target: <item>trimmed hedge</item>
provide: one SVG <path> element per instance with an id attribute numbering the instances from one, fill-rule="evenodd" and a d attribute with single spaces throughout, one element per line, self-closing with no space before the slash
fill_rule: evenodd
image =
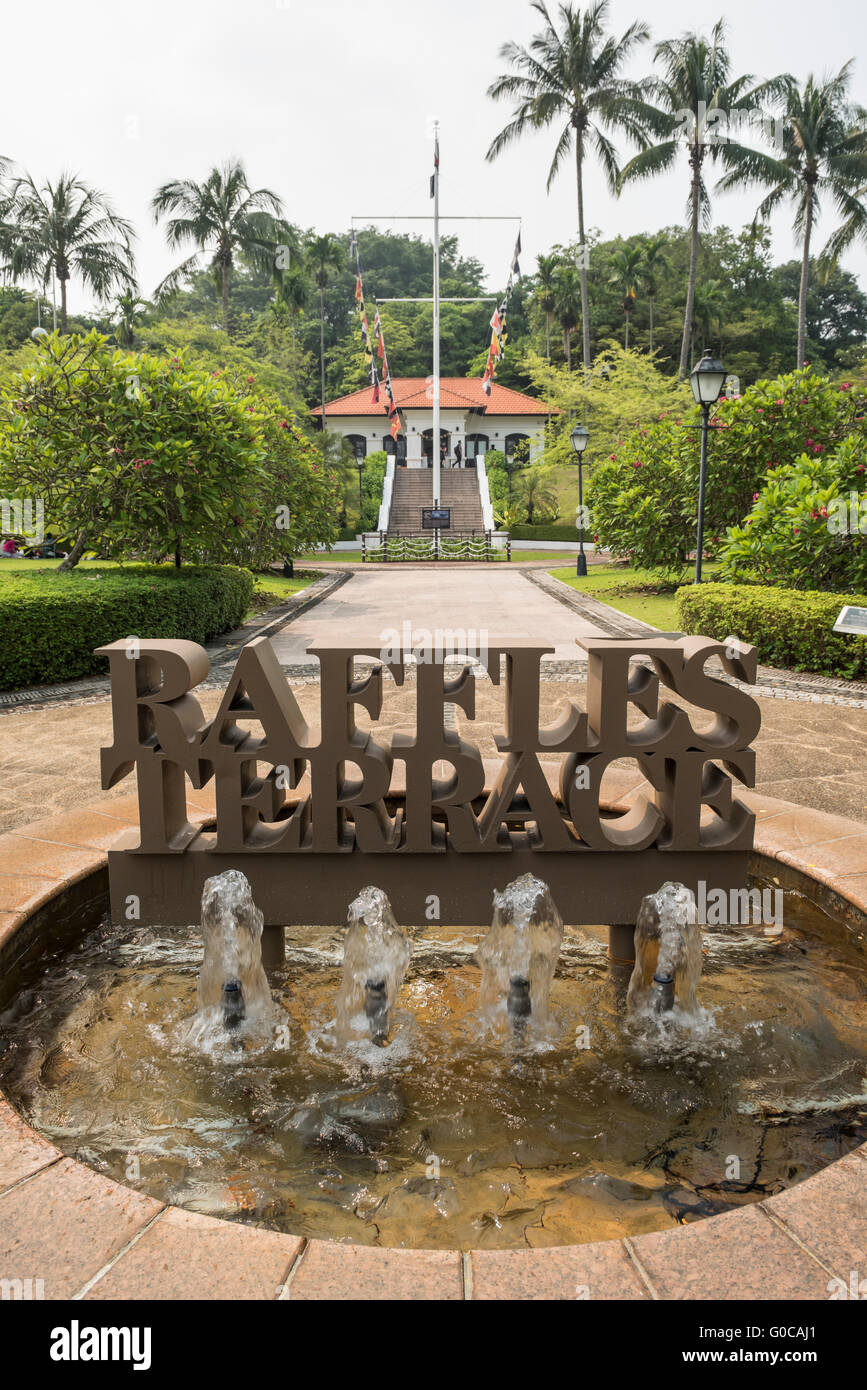
<path id="1" fill-rule="evenodd" d="M 66 574 L 55 570 L 4 573 L 0 562 L 0 690 L 75 679 L 108 669 L 106 660 L 92 655 L 95 647 L 130 636 L 146 638 L 184 638 L 201 643 L 240 624 L 248 612 L 253 592 L 253 576 L 245 569 L 228 566 L 130 566 L 114 569 L 78 568 Z"/>
<path id="2" fill-rule="evenodd" d="M 756 646 L 759 659 L 764 664 L 852 678 L 867 674 L 867 639 L 849 635 L 834 635 L 833 626 L 843 605 L 867 606 L 867 597 L 749 585 L 710 583 L 679 588 L 676 597 L 677 619 L 684 633 L 706 635 L 721 641 L 732 635 Z"/>
<path id="3" fill-rule="evenodd" d="M 552 523 L 535 525 L 521 524 L 508 528 L 512 539 L 520 540 L 564 541 L 578 544 L 578 528 L 574 525 Z M 587 538 L 585 533 L 585 543 Z"/>

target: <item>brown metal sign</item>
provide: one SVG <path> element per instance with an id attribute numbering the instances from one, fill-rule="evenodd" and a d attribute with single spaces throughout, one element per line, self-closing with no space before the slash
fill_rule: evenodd
<path id="1" fill-rule="evenodd" d="M 705 670 L 715 656 L 727 675 L 751 684 L 757 674 L 755 649 L 733 641 L 661 637 L 645 639 L 579 639 L 588 656 L 586 709 L 570 698 L 560 722 L 540 728 L 540 661 L 552 648 L 515 639 L 489 645 L 480 663 L 494 685 L 503 682 L 503 728 L 496 736 L 500 770 L 489 780 L 479 748 L 445 726 L 445 707 L 449 702 L 474 719 L 477 666 L 469 663 L 450 677 L 443 652 L 318 642 L 309 649 L 320 665 L 319 729 L 308 727 L 267 638 L 256 639 L 242 650 L 214 719 L 207 721 L 193 691 L 210 670 L 206 651 L 189 641 L 127 639 L 99 649 L 110 660 L 114 741 L 102 751 L 102 785 L 110 788 L 136 770 L 141 833 L 109 857 L 113 916 L 147 922 L 196 921 L 204 879 L 229 867 L 243 870 L 269 925 L 341 923 L 351 897 L 371 881 L 389 893 L 399 921 L 478 925 L 489 923 L 492 892 L 529 868 L 550 884 L 564 920 L 573 923 L 633 921 L 642 896 L 672 878 L 695 888 L 699 879 L 725 889 L 744 885 L 755 816 L 733 796 L 733 779 L 754 786 L 759 706 L 749 693 Z M 356 679 L 355 657 L 383 659 L 396 684 L 402 686 L 411 662 L 416 674 L 415 729 L 387 738 L 357 726 L 359 706 L 374 724 L 384 708 L 383 664 Z M 625 814 L 611 814 L 600 806 L 600 785 L 608 765 L 629 758 L 647 787 Z M 188 819 L 187 790 L 214 781 L 216 820 L 214 830 L 199 830 Z M 550 785 L 540 758 L 559 760 L 557 790 Z M 665 687 L 691 708 L 660 698 Z M 395 762 L 403 765 L 405 779 L 394 779 Z"/>

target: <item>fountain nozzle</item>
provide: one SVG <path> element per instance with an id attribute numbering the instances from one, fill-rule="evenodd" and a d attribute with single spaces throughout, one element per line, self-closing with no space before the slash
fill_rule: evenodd
<path id="1" fill-rule="evenodd" d="M 655 973 L 653 977 L 653 1008 L 656 1013 L 670 1012 L 673 1008 L 675 1000 L 675 983 L 673 975 L 661 975 Z"/>
<path id="2" fill-rule="evenodd" d="M 386 979 L 368 979 L 365 984 L 364 1010 L 369 1022 L 372 1041 L 379 1046 L 384 1046 L 387 1040 L 389 1023 L 389 1013 Z"/>
<path id="3" fill-rule="evenodd" d="M 519 975 L 511 975 L 509 982 L 509 989 L 507 1005 L 508 1012 L 516 1028 L 524 1026 L 532 1011 L 532 1006 L 530 990 L 530 982 L 527 977 Z"/>
<path id="4" fill-rule="evenodd" d="M 246 1010 L 241 980 L 234 978 L 225 981 L 222 990 L 221 1001 L 224 1027 L 229 1030 L 236 1028 L 246 1018 Z"/>

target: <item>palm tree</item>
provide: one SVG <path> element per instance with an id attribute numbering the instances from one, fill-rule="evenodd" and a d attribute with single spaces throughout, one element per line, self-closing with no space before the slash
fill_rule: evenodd
<path id="1" fill-rule="evenodd" d="M 537 256 L 537 302 L 545 317 L 546 347 L 546 359 L 550 366 L 550 329 L 556 306 L 556 280 L 560 259 L 556 254 Z"/>
<path id="2" fill-rule="evenodd" d="M 207 253 L 220 278 L 223 329 L 229 333 L 229 288 L 236 257 L 241 255 L 259 269 L 272 270 L 280 239 L 282 203 L 275 193 L 265 188 L 251 190 L 242 164 L 238 161 L 229 161 L 213 169 L 202 184 L 189 179 L 171 181 L 157 190 L 152 202 L 154 221 L 173 213 L 166 225 L 166 242 L 173 250 L 189 244 L 198 249 L 163 280 L 156 291 L 156 298 L 163 298 L 175 292 L 186 277 L 201 266 L 201 257 Z"/>
<path id="3" fill-rule="evenodd" d="M 631 315 L 635 307 L 637 288 L 643 265 L 643 247 L 639 244 L 619 248 L 612 254 L 612 270 L 607 284 L 623 293 L 623 307 L 625 318 L 625 336 L 624 347 L 628 352 L 629 344 L 629 332 Z"/>
<path id="4" fill-rule="evenodd" d="M 722 283 L 714 278 L 697 284 L 695 292 L 692 332 L 700 329 L 700 341 L 702 354 L 711 335 L 712 326 L 714 319 L 718 325 L 722 322 L 723 306 Z"/>
<path id="5" fill-rule="evenodd" d="M 794 228 L 802 240 L 802 257 L 798 309 L 797 367 L 803 366 L 806 342 L 806 310 L 812 233 L 821 209 L 822 194 L 830 198 L 847 219 L 826 247 L 826 260 L 834 260 L 867 221 L 863 203 L 863 183 L 867 150 L 867 113 L 849 103 L 848 91 L 853 60 L 848 61 L 834 77 L 818 80 L 811 74 L 801 88 L 792 78 L 786 81 L 781 151 L 770 155 L 735 144 L 723 153 L 730 170 L 719 183 L 720 190 L 759 184 L 769 190 L 757 210 L 756 220 L 765 220 L 784 199 L 794 206 Z"/>
<path id="6" fill-rule="evenodd" d="M 53 276 L 61 283 L 60 329 L 64 333 L 68 332 L 67 285 L 73 274 L 102 301 L 106 301 L 113 290 L 133 284 L 134 268 L 132 245 L 135 235 L 130 223 L 117 215 L 103 194 L 89 187 L 78 176 L 64 173 L 54 184 L 47 181 L 39 188 L 28 173 L 13 181 L 7 197 L 2 249 L 13 281 L 25 277 L 35 280 L 44 290 Z"/>
<path id="7" fill-rule="evenodd" d="M 148 302 L 136 295 L 134 287 L 129 289 L 115 298 L 115 307 L 117 315 L 117 322 L 115 328 L 115 338 L 118 345 L 124 348 L 132 348 L 135 344 L 135 332 L 138 318 L 142 310 L 148 306 Z"/>
<path id="8" fill-rule="evenodd" d="M 659 233 L 644 239 L 641 246 L 642 254 L 640 269 L 640 280 L 648 299 L 649 309 L 649 351 L 652 356 L 654 350 L 654 309 L 660 274 L 670 266 L 665 252 L 669 243 L 665 233 Z"/>
<path id="9" fill-rule="evenodd" d="M 621 129 L 641 141 L 641 127 L 633 118 L 627 99 L 637 90 L 618 75 L 634 48 L 649 38 L 649 28 L 641 21 L 633 22 L 619 40 L 605 33 L 610 0 L 597 0 L 583 11 L 568 4 L 558 6 L 559 32 L 543 0 L 533 0 L 533 8 L 544 18 L 545 28 L 531 39 L 528 49 L 511 42 L 503 46 L 499 55 L 512 69 L 492 82 L 487 94 L 494 99 L 514 99 L 516 103 L 511 121 L 492 142 L 485 158 L 493 160 L 523 134 L 563 121 L 547 180 L 548 190 L 569 150 L 574 150 L 577 191 L 584 371 L 590 369 L 590 325 L 583 180 L 585 159 L 591 150 L 597 153 L 613 191 L 618 179 L 617 153 L 606 132 Z"/>
<path id="10" fill-rule="evenodd" d="M 330 282 L 331 271 L 340 271 L 344 265 L 344 256 L 339 242 L 333 234 L 328 233 L 311 239 L 306 247 L 306 260 L 313 273 L 314 281 L 319 292 L 320 308 L 320 352 L 322 429 L 325 430 L 326 420 L 325 387 L 324 308 L 324 293 Z"/>
<path id="11" fill-rule="evenodd" d="M 519 482 L 519 500 L 526 506 L 528 524 L 533 525 L 535 513 L 540 511 L 549 516 L 557 510 L 558 500 L 556 492 L 552 485 L 552 471 L 550 467 L 542 464 L 536 464 L 531 467 L 525 468 Z"/>
<path id="12" fill-rule="evenodd" d="M 686 148 L 690 169 L 689 217 L 690 221 L 690 261 L 679 372 L 679 380 L 686 378 L 698 261 L 700 223 L 709 220 L 710 202 L 703 176 L 704 160 L 717 157 L 724 146 L 717 128 L 719 111 L 728 116 L 740 102 L 753 109 L 766 97 L 780 90 L 786 79 L 778 78 L 751 88 L 754 78 L 748 74 L 732 79 L 724 20 L 717 21 L 708 39 L 694 32 L 657 44 L 654 55 L 664 74 L 644 84 L 648 99 L 639 99 L 632 103 L 633 119 L 642 126 L 647 137 L 657 138 L 628 162 L 620 175 L 619 188 L 631 180 L 651 177 L 669 171 L 676 163 L 680 149 Z"/>
<path id="13" fill-rule="evenodd" d="M 571 371 L 571 335 L 581 319 L 582 307 L 582 295 L 580 278 L 574 267 L 568 264 L 561 264 L 557 271 L 554 290 L 555 312 L 561 328 L 567 369 Z"/>

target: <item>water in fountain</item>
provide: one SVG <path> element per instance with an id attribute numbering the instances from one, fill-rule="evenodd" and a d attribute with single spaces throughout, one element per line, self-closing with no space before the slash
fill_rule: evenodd
<path id="1" fill-rule="evenodd" d="M 476 958 L 482 972 L 480 999 L 482 1011 L 494 1027 L 509 1028 L 520 1038 L 530 1027 L 543 1027 L 547 1019 L 549 995 L 563 937 L 563 924 L 547 885 L 528 872 L 510 883 L 503 892 L 494 894 L 494 914 L 491 928 L 477 949 Z"/>
<path id="2" fill-rule="evenodd" d="M 348 929 L 345 937 L 342 981 L 336 1004 L 337 1035 L 342 1044 L 368 1037 L 381 1046 L 388 1041 L 395 1000 L 405 976 L 411 955 L 410 943 L 394 917 L 388 897 L 382 890 L 369 885 L 351 902 L 348 913 Z"/>
<path id="3" fill-rule="evenodd" d="M 198 979 L 196 1016 L 191 1034 L 192 1039 L 200 1042 L 217 1028 L 233 1032 L 243 1024 L 249 1025 L 268 1018 L 272 1010 L 271 993 L 262 963 L 261 946 L 263 915 L 254 902 L 249 882 L 241 871 L 229 870 L 206 880 L 202 897 L 201 925 L 204 944 L 204 957 Z"/>
<path id="4" fill-rule="evenodd" d="M 681 1011 L 693 1015 L 697 1007 L 696 993 L 702 965 L 702 939 L 694 894 L 682 884 L 668 881 L 658 891 L 643 898 L 637 918 L 635 935 L 636 959 L 627 994 L 627 1007 L 630 1014 L 665 1013 L 672 1011 L 676 999 Z"/>

